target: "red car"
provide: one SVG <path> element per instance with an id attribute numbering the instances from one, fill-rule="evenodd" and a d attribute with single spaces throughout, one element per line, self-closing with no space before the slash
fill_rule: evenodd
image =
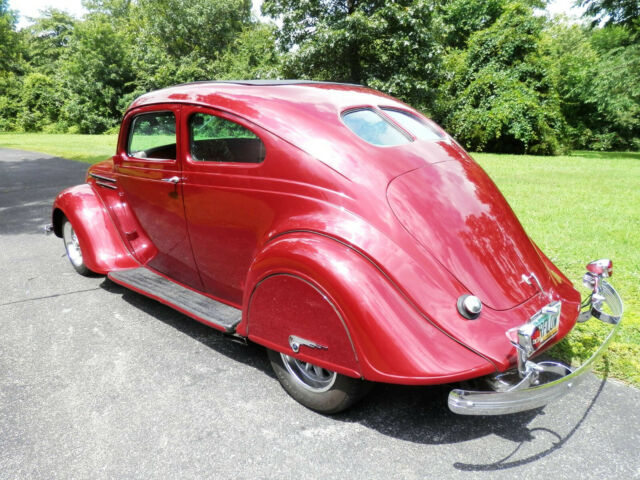
<path id="1" fill-rule="evenodd" d="M 343 410 L 363 396 L 372 382 L 430 385 L 484 378 L 487 388 L 476 391 L 453 389 L 448 399 L 451 411 L 464 414 L 503 414 L 539 407 L 566 392 L 604 349 L 620 323 L 622 304 L 617 293 L 604 279 L 612 273 L 610 260 L 589 263 L 584 281 L 595 292 L 584 301 L 563 273 L 532 243 L 497 187 L 472 158 L 445 132 L 422 114 L 396 99 L 362 86 L 301 81 L 196 82 L 151 92 L 136 99 L 124 115 L 115 156 L 90 168 L 86 183 L 62 191 L 54 201 L 51 230 L 63 239 L 70 262 L 80 274 L 106 274 L 110 280 L 157 300 L 232 337 L 265 346 L 282 387 L 303 405 L 326 414 Z M 604 344 L 584 366 L 576 370 L 555 362 L 534 362 L 530 359 L 562 339 L 575 325 L 593 315 L 615 326 Z"/>

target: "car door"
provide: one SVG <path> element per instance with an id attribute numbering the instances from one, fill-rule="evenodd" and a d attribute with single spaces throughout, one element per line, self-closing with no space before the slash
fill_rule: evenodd
<path id="1" fill-rule="evenodd" d="M 182 169 L 180 159 L 181 147 L 178 141 L 180 110 L 179 105 L 155 105 L 136 110 L 129 114 L 123 123 L 123 128 L 127 129 L 126 145 L 116 165 L 117 181 L 129 206 L 134 213 L 139 225 L 157 248 L 157 254 L 148 261 L 147 265 L 175 280 L 200 290 L 202 285 L 195 263 L 188 236 L 183 202 Z M 123 232 L 127 238 L 135 237 L 138 233 L 134 232 Z"/>
<path id="2" fill-rule="evenodd" d="M 264 186 L 264 159 L 266 154 L 265 145 L 257 133 L 259 129 L 240 118 L 230 114 L 195 106 L 184 106 L 182 121 L 182 135 L 185 148 L 183 153 L 185 209 L 193 251 L 205 291 L 212 295 L 237 305 L 241 304 L 244 285 L 248 269 L 255 255 L 258 242 L 274 217 L 269 211 L 268 194 L 261 190 Z"/>

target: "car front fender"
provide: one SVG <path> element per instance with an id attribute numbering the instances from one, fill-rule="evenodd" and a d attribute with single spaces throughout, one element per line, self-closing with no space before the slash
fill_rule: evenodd
<path id="1" fill-rule="evenodd" d="M 451 382 L 485 375 L 496 371 L 495 366 L 440 330 L 419 313 L 371 261 L 353 248 L 331 237 L 310 232 L 294 232 L 272 239 L 257 256 L 248 274 L 243 305 L 243 321 L 238 327 L 237 333 L 267 347 L 345 374 L 379 382 L 413 384 L 434 384 Z M 319 304 L 322 297 L 327 304 L 319 314 L 312 314 L 312 320 L 296 318 L 287 304 L 306 306 Z M 300 337 L 316 345 L 307 348 L 301 346 L 297 355 L 292 347 L 291 336 Z M 300 282 L 275 282 L 288 277 L 295 278 Z M 298 334 L 298 325 L 304 325 L 303 333 Z M 313 288 L 300 288 L 305 283 Z M 339 337 L 339 341 L 332 341 L 332 337 Z"/>
<path id="2" fill-rule="evenodd" d="M 55 199 L 52 212 L 53 230 L 57 236 L 62 237 L 62 223 L 65 216 L 70 221 L 76 233 L 82 252 L 85 265 L 93 272 L 103 274 L 116 270 L 139 267 L 138 263 L 124 245 L 116 228 L 105 207 L 91 185 L 87 184 L 82 184 L 63 190 Z"/>

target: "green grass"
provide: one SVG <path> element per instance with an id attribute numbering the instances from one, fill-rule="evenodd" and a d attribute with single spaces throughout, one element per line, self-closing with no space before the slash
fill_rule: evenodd
<path id="1" fill-rule="evenodd" d="M 595 369 L 607 370 L 609 375 L 640 387 L 640 153 L 576 152 L 572 155 L 555 157 L 478 154 L 473 155 L 494 180 L 504 194 L 529 234 L 548 256 L 579 286 L 587 261 L 603 257 L 610 257 L 614 263 L 614 275 L 611 282 L 620 293 L 625 303 L 625 313 L 621 330 L 609 349 L 606 363 L 601 361 Z M 102 135 L 7 134 L 0 132 L 0 146 L 41 152 L 90 163 L 106 159 L 115 153 L 116 135 Z M 579 326 L 562 342 L 551 351 L 553 355 L 565 361 L 578 363 L 586 359 L 607 334 L 608 327 L 592 320 Z"/>
<path id="2" fill-rule="evenodd" d="M 640 387 L 640 153 L 576 152 L 570 156 L 549 157 L 481 154 L 473 155 L 500 188 L 530 236 L 567 276 L 578 286 L 588 261 L 603 257 L 612 258 L 614 265 L 614 274 L 610 281 L 620 294 L 625 304 L 623 323 L 606 356 L 606 362 L 600 361 L 596 367 L 601 373 L 607 369 L 609 375 Z M 593 319 L 575 328 L 568 337 L 551 351 L 552 356 L 577 364 L 587 359 L 607 334 L 610 328 Z"/>
<path id="3" fill-rule="evenodd" d="M 107 159 L 115 154 L 117 139 L 117 135 L 91 135 L 67 134 L 0 133 L 0 147 L 12 148 L 39 152 L 88 163 L 95 163 Z"/>

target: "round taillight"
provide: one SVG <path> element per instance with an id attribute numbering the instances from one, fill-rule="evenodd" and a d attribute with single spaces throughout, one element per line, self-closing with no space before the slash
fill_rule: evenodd
<path id="1" fill-rule="evenodd" d="M 587 264 L 586 269 L 595 275 L 598 275 L 606 278 L 612 276 L 612 261 L 609 259 L 600 259 L 591 262 Z"/>
<path id="2" fill-rule="evenodd" d="M 482 304 L 481 300 L 477 297 L 472 295 L 464 294 L 458 298 L 457 303 L 457 308 L 460 315 L 467 319 L 476 319 L 480 315 L 482 308 Z"/>

